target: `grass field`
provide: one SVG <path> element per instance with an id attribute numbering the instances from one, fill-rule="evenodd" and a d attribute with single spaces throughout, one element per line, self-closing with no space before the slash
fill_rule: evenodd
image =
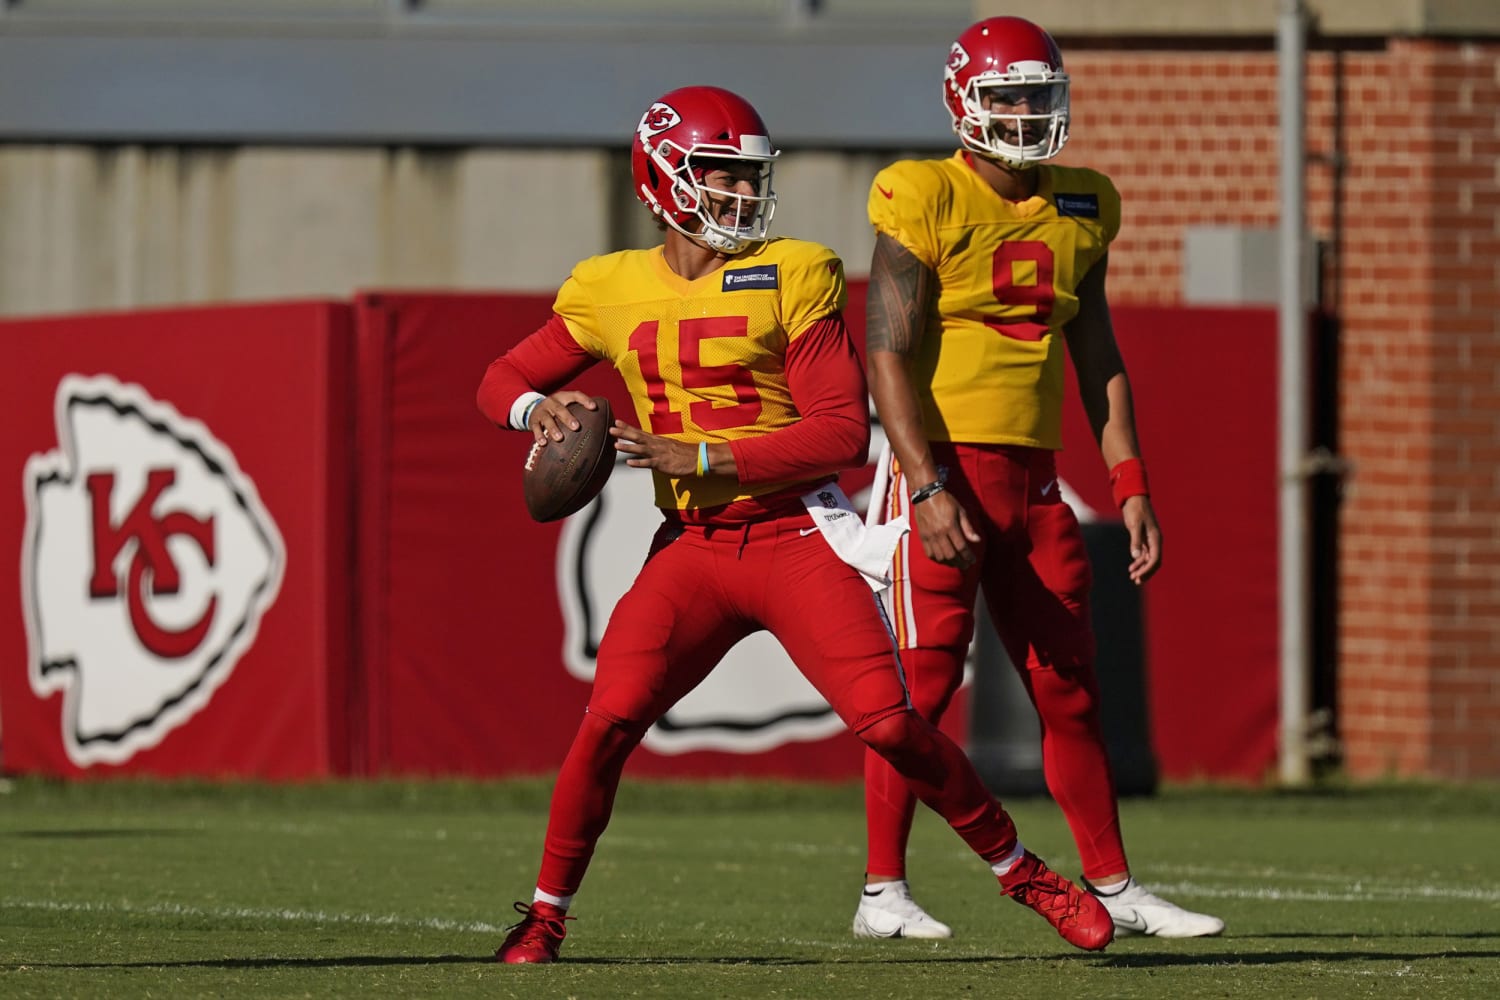
<path id="1" fill-rule="evenodd" d="M 987 871 L 934 816 L 920 815 L 913 839 L 912 878 L 919 899 L 956 930 L 952 942 L 855 941 L 848 930 L 864 860 L 858 787 L 627 782 L 571 923 L 563 964 L 505 968 L 490 963 L 515 899 L 528 898 L 540 850 L 548 788 L 545 783 L 372 783 L 287 787 L 122 783 L 60 784 L 16 779 L 0 784 L 0 997 L 494 997 L 875 998 L 1500 997 L 1500 788 L 1404 787 L 1286 794 L 1181 789 L 1121 804 L 1136 874 L 1163 893 L 1226 918 L 1225 937 L 1195 941 L 1119 940 L 1100 956 L 1070 950 L 1040 919 L 998 895 Z M 1034 799 L 1009 802 L 1028 845 L 1071 876 L 1078 862 L 1053 802 Z"/>

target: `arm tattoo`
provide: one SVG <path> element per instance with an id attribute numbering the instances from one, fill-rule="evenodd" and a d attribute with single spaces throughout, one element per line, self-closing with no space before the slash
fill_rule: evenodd
<path id="1" fill-rule="evenodd" d="M 909 356 L 919 344 L 933 277 L 932 272 L 900 243 L 883 232 L 876 237 L 867 307 L 866 345 L 869 351 L 889 351 Z"/>

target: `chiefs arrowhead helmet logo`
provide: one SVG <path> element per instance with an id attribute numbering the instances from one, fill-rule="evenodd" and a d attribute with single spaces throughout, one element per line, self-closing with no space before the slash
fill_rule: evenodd
<path id="1" fill-rule="evenodd" d="M 680 123 L 682 119 L 679 113 L 669 105 L 661 102 L 656 102 L 647 110 L 638 127 L 638 135 L 642 140 L 646 140 L 655 135 L 668 130 Z"/>
<path id="2" fill-rule="evenodd" d="M 957 42 L 953 42 L 947 64 L 947 68 L 950 73 L 955 73 L 967 65 L 970 60 L 969 53 Z"/>

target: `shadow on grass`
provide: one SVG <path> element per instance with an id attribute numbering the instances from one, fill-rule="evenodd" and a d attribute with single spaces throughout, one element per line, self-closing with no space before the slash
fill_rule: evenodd
<path id="1" fill-rule="evenodd" d="M 1200 951 L 1179 953 L 1035 955 L 1031 954 L 949 956 L 931 953 L 917 956 L 821 959 L 786 956 L 732 956 L 668 955 L 629 957 L 581 956 L 564 958 L 561 964 L 572 966 L 626 967 L 673 966 L 759 967 L 941 966 L 982 965 L 1068 960 L 1089 962 L 1103 968 L 1156 969 L 1201 966 L 1273 966 L 1309 962 L 1489 959 L 1500 957 L 1500 950 L 1414 952 L 1410 951 L 1320 951 L 1300 949 L 1280 952 Z M 187 960 L 99 962 L 0 962 L 0 970 L 41 969 L 77 970 L 178 968 L 241 969 L 344 968 L 399 966 L 496 965 L 490 954 L 479 956 L 450 954 L 433 956 L 254 957 Z M 1478 932 L 1446 935 L 1438 933 L 1402 934 L 1402 938 L 1500 939 L 1500 934 Z M 1314 937 L 1314 935 L 1262 935 L 1258 937 Z M 1329 934 L 1320 936 L 1345 938 L 1357 935 Z"/>
<path id="2" fill-rule="evenodd" d="M 406 965 L 415 966 L 494 963 L 492 955 L 481 958 L 463 955 L 443 955 L 439 956 L 359 956 L 290 958 L 262 957 L 185 960 L 58 963 L 54 962 L 20 962 L 0 964 L 1 970 L 35 969 L 89 970 L 112 969 L 192 968 L 245 969 L 371 967 Z"/>
<path id="3" fill-rule="evenodd" d="M 1235 933 L 1232 940 L 1322 939 L 1349 940 L 1375 940 L 1391 938 L 1407 939 L 1495 940 L 1500 943 L 1500 932 L 1470 931 L 1460 932 L 1430 931 L 1408 931 L 1393 933 L 1349 930 L 1328 932 L 1290 932 L 1247 934 Z"/>
<path id="4" fill-rule="evenodd" d="M 466 955 L 412 956 L 362 956 L 286 958 L 264 957 L 187 960 L 60 963 L 56 962 L 18 962 L 0 963 L 0 970 L 39 969 L 76 970 L 178 968 L 247 969 L 374 967 L 391 966 L 429 966 L 457 964 L 498 965 L 491 954 L 477 957 Z M 1030 961 L 1037 956 L 951 956 L 931 955 L 909 958 L 873 957 L 867 961 L 834 960 L 773 956 L 703 957 L 694 954 L 638 957 L 567 957 L 560 964 L 571 966 L 631 967 L 636 966 L 738 966 L 761 967 L 892 965 L 956 965 Z M 1096 959 L 1102 956 L 1079 955 L 1073 956 L 1048 956 L 1048 962 L 1059 958 Z"/>
<path id="5" fill-rule="evenodd" d="M 99 840 L 122 838 L 147 837 L 151 838 L 189 835 L 199 833 L 199 831 L 171 828 L 148 828 L 114 829 L 96 828 L 94 829 L 69 829 L 47 830 L 36 829 L 11 831 L 0 836 L 20 839 Z"/>
<path id="6" fill-rule="evenodd" d="M 1500 957 L 1500 951 L 1466 951 L 1448 950 L 1427 952 L 1367 951 L 1319 951 L 1295 950 L 1263 953 L 1240 952 L 1122 955 L 1108 956 L 1103 965 L 1113 968 L 1138 969 L 1158 969 L 1199 966 L 1271 966 L 1304 963 L 1324 963 L 1348 961 L 1372 962 L 1471 959 L 1492 959 Z"/>
<path id="7" fill-rule="evenodd" d="M 0 970 L 38 969 L 77 970 L 178 968 L 247 969 L 375 967 L 390 966 L 431 966 L 455 964 L 473 964 L 499 967 L 493 956 L 441 955 L 437 956 L 361 956 L 282 958 L 263 957 L 259 958 L 116 962 L 36 963 L 25 962 L 0 964 Z M 771 956 L 750 957 L 655 956 L 636 958 L 566 958 L 561 964 L 572 966 L 652 966 L 656 965 L 769 966 L 798 966 L 832 964 L 821 960 Z"/>

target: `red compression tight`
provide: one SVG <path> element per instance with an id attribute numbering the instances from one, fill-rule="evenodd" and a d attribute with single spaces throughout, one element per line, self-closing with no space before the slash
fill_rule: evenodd
<path id="1" fill-rule="evenodd" d="M 1013 821 L 987 789 L 960 748 L 931 724 L 909 710 L 882 717 L 859 733 L 873 754 L 880 755 L 894 775 L 898 774 L 913 803 L 917 798 L 940 814 L 975 853 L 992 864 L 1012 852 L 1018 839 Z M 640 736 L 595 714 L 586 714 L 568 754 L 554 790 L 538 887 L 550 894 L 569 897 L 578 891 L 599 839 L 609 821 L 625 760 L 640 740 Z"/>

